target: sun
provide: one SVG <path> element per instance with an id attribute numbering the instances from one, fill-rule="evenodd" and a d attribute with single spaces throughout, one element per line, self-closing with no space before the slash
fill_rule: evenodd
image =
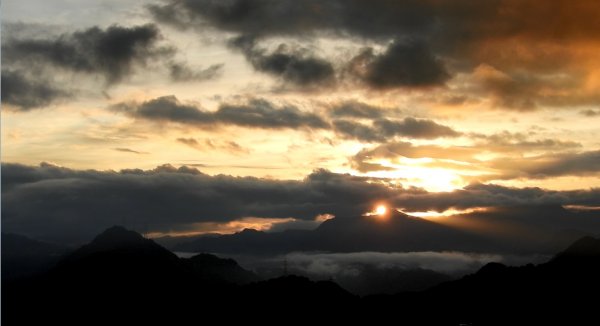
<path id="1" fill-rule="evenodd" d="M 387 211 L 387 207 L 383 205 L 378 205 L 375 210 L 375 213 L 380 216 L 381 216 L 385 215 Z"/>

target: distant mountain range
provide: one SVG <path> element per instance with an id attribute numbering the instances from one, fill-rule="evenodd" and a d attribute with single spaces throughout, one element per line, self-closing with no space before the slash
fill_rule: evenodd
<path id="1" fill-rule="evenodd" d="M 558 206 L 539 206 L 537 207 L 516 207 L 486 212 L 480 212 L 454 216 L 442 222 L 415 217 L 398 212 L 393 212 L 383 220 L 373 217 L 358 216 L 333 218 L 324 222 L 314 230 L 290 230 L 279 232 L 265 232 L 249 229 L 237 233 L 225 235 L 209 235 L 178 243 L 171 238 L 164 242 L 174 251 L 195 252 L 266 254 L 280 254 L 297 251 L 357 252 L 362 251 L 399 252 L 422 251 L 452 251 L 521 254 L 539 253 L 552 254 L 579 238 L 589 234 L 587 230 L 600 230 L 600 219 L 597 214 L 587 213 L 575 213 Z"/>
<path id="2" fill-rule="evenodd" d="M 232 261 L 205 254 L 186 259 L 179 258 L 164 248 L 134 232 L 114 226 L 101 234 L 91 242 L 61 259 L 55 267 L 40 275 L 26 279 L 3 281 L 2 321 L 8 324 L 31 324 L 35 323 L 84 324 L 89 322 L 134 323 L 157 323 L 163 320 L 172 324 L 202 322 L 202 315 L 210 314 L 211 321 L 218 317 L 225 322 L 277 322 L 321 320 L 351 321 L 368 320 L 371 324 L 393 320 L 401 324 L 405 322 L 411 325 L 481 325 L 540 324 L 563 321 L 573 325 L 584 318 L 595 316 L 596 296 L 600 289 L 600 240 L 589 237 L 581 238 L 545 264 L 510 267 L 495 263 L 487 264 L 476 273 L 423 291 L 371 296 L 360 298 L 349 293 L 330 281 L 314 282 L 302 277 L 288 276 L 262 281 Z"/>

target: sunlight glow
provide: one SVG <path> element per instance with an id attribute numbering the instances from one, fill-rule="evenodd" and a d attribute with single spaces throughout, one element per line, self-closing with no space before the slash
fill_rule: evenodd
<path id="1" fill-rule="evenodd" d="M 378 219 L 382 219 L 386 218 L 390 216 L 389 212 L 393 210 L 394 209 L 390 209 L 384 204 L 379 204 L 375 206 L 373 210 L 364 214 L 363 215 L 363 216 L 370 217 L 374 217 Z"/>
<path id="2" fill-rule="evenodd" d="M 386 206 L 382 205 L 378 205 L 380 206 L 377 206 L 375 212 L 376 214 L 381 216 L 382 215 L 386 214 L 387 210 Z"/>
<path id="3" fill-rule="evenodd" d="M 463 177 L 471 174 L 472 171 L 457 170 L 453 169 L 438 167 L 425 166 L 436 162 L 429 158 L 412 159 L 406 158 L 399 158 L 398 161 L 392 162 L 388 160 L 375 160 L 369 163 L 377 164 L 390 169 L 386 170 L 372 171 L 362 174 L 370 177 L 392 179 L 398 179 L 403 186 L 412 186 L 427 189 L 425 190 L 436 192 L 449 192 L 463 187 L 469 183 Z"/>
<path id="4" fill-rule="evenodd" d="M 484 207 L 480 207 L 478 208 L 471 208 L 463 210 L 451 209 L 446 210 L 441 212 L 433 211 L 415 211 L 415 212 L 400 210 L 403 213 L 410 216 L 423 218 L 427 219 L 428 218 L 435 218 L 446 217 L 454 215 L 463 214 L 467 214 L 475 212 L 480 212 L 488 210 Z"/>
<path id="5" fill-rule="evenodd" d="M 419 166 L 409 167 L 404 166 L 396 170 L 388 171 L 376 171 L 367 173 L 368 176 L 382 178 L 387 178 L 402 179 L 401 184 L 408 186 L 413 186 L 423 188 L 429 191 L 438 192 L 449 192 L 460 188 L 464 185 L 459 175 L 452 171 L 443 169 L 437 169 L 418 167 Z"/>

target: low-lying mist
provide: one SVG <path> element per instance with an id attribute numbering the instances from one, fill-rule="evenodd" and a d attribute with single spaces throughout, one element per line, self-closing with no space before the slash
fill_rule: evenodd
<path id="1" fill-rule="evenodd" d="M 525 256 L 490 254 L 476 254 L 460 252 L 364 252 L 342 253 L 300 252 L 294 252 L 286 255 L 268 256 L 240 255 L 220 256 L 234 259 L 243 267 L 253 271 L 263 278 L 271 278 L 289 274 L 306 276 L 314 280 L 332 280 L 351 292 L 360 295 L 383 293 L 391 294 L 406 291 L 415 291 L 422 290 L 449 280 L 456 279 L 476 271 L 484 265 L 491 262 L 498 262 L 508 265 L 522 265 L 530 263 L 540 263 L 545 261 L 549 258 L 543 255 Z M 180 253 L 179 256 L 187 256 L 191 254 Z"/>

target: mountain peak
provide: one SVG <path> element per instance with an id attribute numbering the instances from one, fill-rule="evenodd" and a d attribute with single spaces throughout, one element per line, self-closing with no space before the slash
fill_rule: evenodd
<path id="1" fill-rule="evenodd" d="M 125 246 L 139 244 L 147 242 L 147 240 L 137 232 L 129 230 L 121 226 L 114 226 L 107 229 L 97 236 L 94 239 L 90 244 L 96 246 L 106 247 L 107 246 Z"/>
<path id="2" fill-rule="evenodd" d="M 129 255 L 155 255 L 165 257 L 172 260 L 177 258 L 174 254 L 158 245 L 154 241 L 145 238 L 137 232 L 129 230 L 121 226 L 114 226 L 107 229 L 94 238 L 91 242 L 81 247 L 66 258 L 65 261 L 72 261 L 98 253 L 119 252 Z"/>
<path id="3" fill-rule="evenodd" d="M 580 239 L 575 242 L 559 255 L 560 256 L 566 255 L 576 257 L 581 257 L 596 256 L 600 257 L 600 239 L 595 238 L 587 236 Z"/>

